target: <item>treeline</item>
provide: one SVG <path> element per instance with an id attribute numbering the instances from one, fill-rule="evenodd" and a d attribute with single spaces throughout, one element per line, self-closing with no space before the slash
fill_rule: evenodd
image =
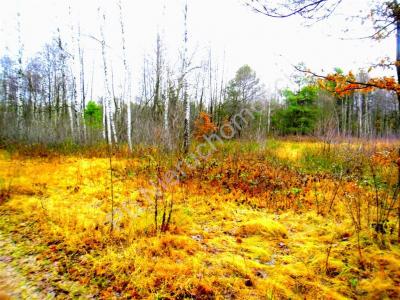
<path id="1" fill-rule="evenodd" d="M 134 66 L 136 73 L 143 72 L 139 79 L 133 77 L 132 65 L 128 62 L 122 2 L 117 0 L 120 28 L 120 50 L 113 49 L 121 59 L 118 74 L 114 74 L 115 60 L 111 59 L 106 33 L 106 11 L 100 6 L 98 10 L 99 28 L 98 37 L 91 37 L 98 46 L 97 54 L 87 58 L 82 41 L 80 25 L 74 24 L 70 6 L 69 10 L 70 33 L 62 35 L 58 27 L 51 42 L 33 57 L 25 57 L 20 24 L 21 14 L 17 14 L 18 53 L 14 56 L 10 54 L 0 58 L 0 140 L 4 143 L 13 142 L 54 144 L 67 143 L 82 145 L 91 145 L 105 141 L 110 144 L 127 143 L 130 148 L 138 144 L 163 146 L 168 149 L 180 149 L 187 153 L 191 138 L 199 136 L 196 127 L 201 127 L 202 120 L 209 120 L 209 128 L 217 128 L 232 122 L 234 117 L 245 109 L 253 108 L 249 120 L 242 120 L 240 126 L 236 126 L 234 138 L 262 139 L 270 135 L 312 135 L 322 137 L 346 136 L 367 137 L 390 137 L 399 135 L 400 122 L 399 103 L 393 91 L 383 90 L 354 90 L 345 94 L 330 92 L 324 87 L 333 86 L 332 81 L 325 84 L 301 74 L 295 77 L 296 88 L 267 93 L 255 72 L 247 65 L 240 68 L 231 80 L 225 81 L 224 66 L 217 65 L 210 49 L 203 57 L 190 51 L 190 33 L 187 26 L 188 7 L 186 2 L 183 12 L 182 42 L 175 56 L 180 58 L 174 62 L 169 61 L 162 31 L 156 35 L 154 54 L 146 56 L 142 66 Z M 368 73 L 360 72 L 357 76 L 358 82 L 368 82 Z M 95 57 L 101 57 L 96 69 L 86 65 Z M 96 86 L 93 79 L 95 73 L 101 83 Z M 203 112 L 208 114 L 209 119 L 205 118 Z M 138 92 L 132 91 L 133 85 Z"/>
<path id="2" fill-rule="evenodd" d="M 61 40 L 56 39 L 24 66 L 7 56 L 1 57 L 0 88 L 0 107 L 1 121 L 0 134 L 3 141 L 15 141 L 52 144 L 69 142 L 79 144 L 93 144 L 111 139 L 114 143 L 125 143 L 155 145 L 161 145 L 171 149 L 184 147 L 185 119 L 189 125 L 189 137 L 194 136 L 199 123 L 198 119 L 201 112 L 207 112 L 211 121 L 216 127 L 231 121 L 233 116 L 245 108 L 256 107 L 247 125 L 237 132 L 235 138 L 261 139 L 271 135 L 312 135 L 320 137 L 346 136 L 367 137 L 393 137 L 399 134 L 399 111 L 396 96 L 392 93 L 383 89 L 365 93 L 356 91 L 344 96 L 335 95 L 320 88 L 316 82 L 304 79 L 297 90 L 284 90 L 274 96 L 268 95 L 256 74 L 249 66 L 245 65 L 238 70 L 234 78 L 225 84 L 222 79 L 218 80 L 213 69 L 206 63 L 197 70 L 195 76 L 187 77 L 185 82 L 182 77 L 169 75 L 164 79 L 160 60 L 161 52 L 156 52 L 154 69 L 144 67 L 141 95 L 132 101 L 115 94 L 111 87 L 111 103 L 106 103 L 104 97 L 92 99 L 91 88 L 81 67 L 79 74 L 74 74 L 70 59 L 64 51 Z M 367 80 L 366 73 L 360 73 L 359 78 Z M 107 118 L 112 123 L 107 127 Z M 185 111 L 186 104 L 189 109 Z"/>
<path id="3" fill-rule="evenodd" d="M 291 134 L 307 134 L 326 138 L 338 136 L 347 137 L 363 137 L 367 138 L 388 137 L 394 137 L 399 135 L 400 124 L 398 103 L 396 94 L 386 90 L 376 90 L 367 92 L 361 91 L 353 91 L 344 95 L 329 92 L 313 83 L 305 86 L 295 92 L 288 90 L 284 91 L 285 105 L 277 105 L 273 115 L 274 132 L 282 135 Z M 367 79 L 366 74 L 361 72 L 358 77 Z"/>

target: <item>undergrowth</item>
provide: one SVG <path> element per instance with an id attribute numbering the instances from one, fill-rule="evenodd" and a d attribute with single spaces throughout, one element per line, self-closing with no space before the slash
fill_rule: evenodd
<path id="1" fill-rule="evenodd" d="M 23 267 L 19 270 L 44 289 L 49 285 L 60 295 L 76 298 L 87 296 L 104 299 L 290 299 L 318 298 L 337 299 L 356 298 L 395 299 L 400 297 L 400 253 L 398 237 L 398 186 L 396 143 L 338 143 L 329 147 L 317 141 L 270 140 L 265 143 L 231 142 L 220 144 L 210 157 L 193 164 L 193 159 L 147 147 L 138 147 L 128 155 L 124 147 L 117 149 L 113 155 L 114 212 L 111 220 L 109 164 L 101 146 L 78 155 L 72 150 L 62 153 L 44 148 L 15 149 L 10 155 L 3 155 L 0 161 L 0 177 L 10 193 L 0 204 L 0 231 L 11 238 L 20 249 L 11 255 L 15 258 L 35 255 L 36 266 Z M 159 181 L 168 171 L 175 170 L 179 162 L 178 184 L 164 185 Z M 47 280 L 48 273 L 58 274 Z M 114 221 L 111 235 L 109 223 Z M 70 282 L 78 283 L 72 289 Z"/>

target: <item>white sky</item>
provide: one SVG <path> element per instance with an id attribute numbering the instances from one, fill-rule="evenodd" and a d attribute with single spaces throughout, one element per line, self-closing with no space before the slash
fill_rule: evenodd
<path id="1" fill-rule="evenodd" d="M 303 27 L 301 18 L 273 19 L 252 12 L 238 0 L 188 0 L 189 16 L 189 41 L 191 50 L 196 49 L 196 58 L 201 59 L 207 58 L 210 46 L 214 57 L 221 65 L 225 60 L 225 73 L 228 79 L 233 77 L 236 70 L 243 64 L 249 64 L 271 91 L 275 86 L 282 87 L 287 83 L 287 76 L 293 72 L 291 65 L 303 62 L 310 68 L 318 72 L 329 72 L 335 67 L 340 67 L 346 71 L 365 67 L 387 56 L 395 60 L 395 41 L 394 36 L 380 42 L 369 40 L 341 40 L 343 28 L 350 27 L 350 37 L 366 36 L 372 32 L 368 24 L 364 25 L 354 22 L 345 22 L 343 15 L 365 15 L 359 11 L 369 9 L 369 0 L 345 0 L 335 16 L 309 27 Z M 99 19 L 97 9 L 100 3 L 105 8 L 107 21 L 106 38 L 111 50 L 114 72 L 118 73 L 121 55 L 119 13 L 115 0 L 0 0 L 0 55 L 8 51 L 14 56 L 18 47 L 17 36 L 17 11 L 21 12 L 21 27 L 25 58 L 41 50 L 44 43 L 48 42 L 59 25 L 64 40 L 69 42 L 71 36 L 68 6 L 71 2 L 74 27 L 80 22 L 86 61 L 89 66 L 95 65 L 95 82 L 101 82 L 101 75 L 99 70 L 101 66 L 100 45 L 86 35 L 92 35 L 99 38 Z M 157 29 L 165 29 L 165 43 L 170 61 L 177 62 L 183 35 L 183 0 L 123 0 L 128 59 L 134 71 L 134 79 L 140 76 L 144 53 L 154 55 Z M 395 75 L 390 70 L 386 75 Z M 163 15 L 164 3 L 166 8 Z"/>

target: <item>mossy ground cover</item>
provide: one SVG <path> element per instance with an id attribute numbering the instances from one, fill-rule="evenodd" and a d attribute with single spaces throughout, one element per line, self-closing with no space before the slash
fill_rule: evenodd
<path id="1" fill-rule="evenodd" d="M 179 184 L 164 187 L 150 199 L 143 194 L 143 188 L 152 189 L 151 180 L 173 168 L 181 157 L 161 153 L 158 149 L 141 149 L 130 155 L 114 155 L 112 162 L 114 205 L 114 218 L 110 217 L 112 206 L 109 161 L 104 155 L 32 155 L 2 152 L 0 163 L 1 191 L 0 206 L 0 231 L 4 241 L 12 246 L 0 248 L 1 268 L 10 265 L 25 279 L 36 293 L 59 299 L 97 298 L 102 299 L 346 299 L 358 298 L 377 299 L 398 299 L 400 295 L 400 250 L 397 238 L 398 221 L 396 211 L 398 203 L 384 211 L 388 216 L 384 232 L 376 231 L 377 205 L 383 205 L 378 200 L 397 196 L 394 188 L 397 177 L 397 167 L 391 160 L 398 143 L 390 142 L 367 144 L 357 141 L 332 145 L 311 141 L 270 140 L 265 143 L 244 143 L 232 142 L 219 145 L 211 156 L 193 166 L 185 165 Z M 164 203 L 173 203 L 171 221 L 163 232 L 155 229 L 154 213 L 156 196 L 162 209 Z M 159 213 L 157 217 L 160 225 L 163 214 Z"/>

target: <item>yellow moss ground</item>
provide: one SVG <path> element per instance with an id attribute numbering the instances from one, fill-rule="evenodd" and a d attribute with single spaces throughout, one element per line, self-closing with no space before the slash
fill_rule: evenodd
<path id="1" fill-rule="evenodd" d="M 393 233 L 384 236 L 385 244 L 378 243 L 371 227 L 367 225 L 367 215 L 363 213 L 360 237 L 362 251 L 360 259 L 357 245 L 358 240 L 349 209 L 349 195 L 355 195 L 366 201 L 371 194 L 368 188 L 359 187 L 349 179 L 342 183 L 329 213 L 328 209 L 337 181 L 327 171 L 317 178 L 313 175 L 288 168 L 286 164 L 277 166 L 265 157 L 271 154 L 283 161 L 301 161 L 307 151 L 323 149 L 320 143 L 286 141 L 274 146 L 243 152 L 238 156 L 219 152 L 209 161 L 193 170 L 187 170 L 186 177 L 181 184 L 165 189 L 163 198 L 174 202 L 171 224 L 166 233 L 154 232 L 154 203 L 145 198 L 139 189 L 149 186 L 149 180 L 157 171 L 157 161 L 141 156 L 113 159 L 115 214 L 115 228 L 110 234 L 111 220 L 110 182 L 108 159 L 61 156 L 49 158 L 30 158 L 2 153 L 0 161 L 0 175 L 3 190 L 10 188 L 11 198 L 2 200 L 0 207 L 0 231 L 16 243 L 17 248 L 8 253 L 16 264 L 20 264 L 21 258 L 34 255 L 36 262 L 18 266 L 21 273 L 40 289 L 51 288 L 57 298 L 84 298 L 88 295 L 104 299 L 305 299 L 347 299 L 351 298 L 396 299 L 400 298 L 400 250 Z M 44 273 L 52 275 L 50 279 L 43 280 Z M 238 145 L 224 145 L 236 150 Z"/>

